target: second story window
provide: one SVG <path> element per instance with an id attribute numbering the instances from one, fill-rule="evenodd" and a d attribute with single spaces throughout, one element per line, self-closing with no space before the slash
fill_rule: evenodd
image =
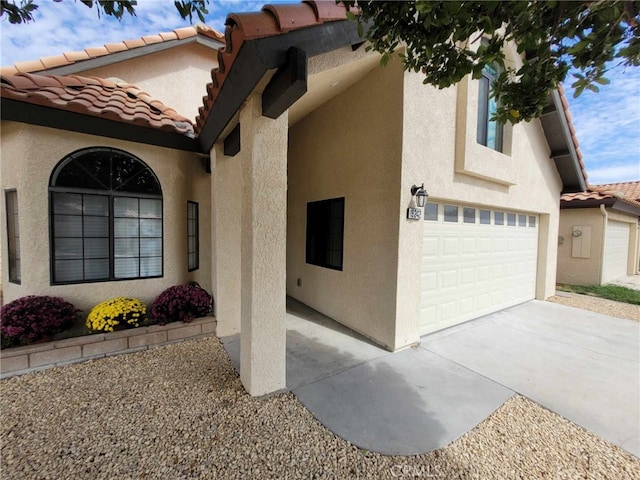
<path id="1" fill-rule="evenodd" d="M 477 128 L 477 142 L 499 152 L 503 152 L 503 125 L 492 119 L 497 110 L 498 104 L 492 96 L 492 83 L 497 79 L 498 71 L 494 65 L 487 65 L 483 70 L 482 78 L 479 81 L 478 111 Z"/>

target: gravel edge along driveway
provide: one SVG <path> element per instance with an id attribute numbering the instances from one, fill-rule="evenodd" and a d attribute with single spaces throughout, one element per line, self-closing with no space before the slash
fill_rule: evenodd
<path id="1" fill-rule="evenodd" d="M 160 347 L 152 350 L 53 369 L 0 381 L 0 402 L 1 478 L 6 479 L 253 479 L 381 479 L 404 478 L 467 479 L 640 479 L 640 460 L 520 395 L 512 398 L 477 427 L 443 449 L 410 457 L 385 456 L 362 450 L 328 432 L 289 392 L 258 401 L 246 394 L 231 363 L 219 341 L 213 337 Z"/>

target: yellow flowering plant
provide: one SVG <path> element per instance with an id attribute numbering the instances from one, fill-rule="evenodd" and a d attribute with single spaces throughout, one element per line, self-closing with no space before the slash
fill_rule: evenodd
<path id="1" fill-rule="evenodd" d="M 112 332 L 116 329 L 138 327 L 145 320 L 146 314 L 146 306 L 139 299 L 124 297 L 118 297 L 105 301 L 93 307 L 88 316 L 86 321 L 86 325 L 90 330 L 95 331 Z"/>

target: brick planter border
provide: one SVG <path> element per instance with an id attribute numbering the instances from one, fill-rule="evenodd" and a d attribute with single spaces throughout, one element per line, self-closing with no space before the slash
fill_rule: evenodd
<path id="1" fill-rule="evenodd" d="M 105 357 L 146 350 L 152 347 L 192 339 L 215 335 L 216 331 L 216 317 L 202 317 L 189 323 L 175 322 L 163 326 L 155 325 L 130 329 L 109 333 L 101 333 L 14 348 L 5 349 L 0 352 L 0 378 L 6 378 L 57 366 L 61 366 Z"/>

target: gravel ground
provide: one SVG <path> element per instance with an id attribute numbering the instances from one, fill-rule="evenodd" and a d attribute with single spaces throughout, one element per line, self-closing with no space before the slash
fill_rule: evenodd
<path id="1" fill-rule="evenodd" d="M 633 320 L 640 321 L 640 305 L 634 305 L 626 303 L 618 302 L 613 301 L 597 297 L 566 292 L 562 292 L 562 294 L 550 297 L 548 301 L 565 305 L 584 309 L 611 316 Z"/>
<path id="2" fill-rule="evenodd" d="M 40 372 L 0 381 L 2 479 L 181 479 L 185 478 L 246 479 L 380 479 L 403 478 L 473 479 L 640 479 L 640 460 L 523 397 L 513 397 L 483 423 L 447 447 L 427 454 L 407 457 L 385 456 L 361 450 L 336 436 L 319 424 L 292 394 L 280 394 L 261 401 L 246 395 L 227 355 L 216 338 L 207 338 Z"/>

